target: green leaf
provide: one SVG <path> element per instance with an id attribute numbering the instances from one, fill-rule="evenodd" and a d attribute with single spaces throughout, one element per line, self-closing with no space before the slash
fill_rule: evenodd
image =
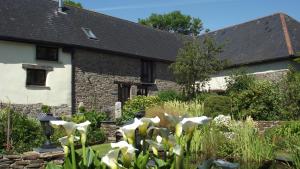
<path id="1" fill-rule="evenodd" d="M 163 169 L 164 168 L 168 168 L 169 164 L 163 160 L 158 158 L 154 158 L 156 165 L 157 163 L 158 168 Z"/>
<path id="2" fill-rule="evenodd" d="M 149 158 L 149 153 L 148 153 L 144 155 L 141 153 L 140 153 L 136 161 L 136 164 L 139 169 L 146 169 L 146 166 L 148 162 Z"/>
<path id="3" fill-rule="evenodd" d="M 46 169 L 62 169 L 62 166 L 60 165 L 58 165 L 52 162 L 49 162 L 46 167 Z"/>
<path id="4" fill-rule="evenodd" d="M 92 165 L 94 161 L 95 155 L 95 154 L 91 147 L 90 146 L 87 150 L 87 158 L 86 156 L 87 160 L 87 165 L 88 167 Z"/>

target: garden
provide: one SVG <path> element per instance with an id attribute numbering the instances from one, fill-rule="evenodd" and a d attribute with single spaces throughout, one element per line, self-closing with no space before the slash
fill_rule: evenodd
<path id="1" fill-rule="evenodd" d="M 47 169 L 63 168 L 68 169 L 105 168 L 120 169 L 124 168 L 137 169 L 151 168 L 160 169 L 172 168 L 176 169 L 193 168 L 205 169 L 214 168 L 241 168 L 245 169 L 264 168 L 300 168 L 300 124 L 299 120 L 300 98 L 300 74 L 292 70 L 281 81 L 273 82 L 256 79 L 252 76 L 240 72 L 234 74 L 227 79 L 227 91 L 222 93 L 200 92 L 193 97 L 187 97 L 182 93 L 170 90 L 160 92 L 154 96 L 138 96 L 126 102 L 122 109 L 122 117 L 115 122 L 120 126 L 119 132 L 123 135 L 123 139 L 115 143 L 105 143 L 107 139 L 105 134 L 101 127 L 101 122 L 109 119 L 105 113 L 87 110 L 83 106 L 79 106 L 79 112 L 71 117 L 61 117 L 61 121 L 51 121 L 55 133 L 51 137 L 51 141 L 62 146 L 65 154 L 63 165 L 52 162 L 47 163 Z M 20 154 L 42 145 L 45 139 L 40 122 L 8 108 L 1 110 L 0 119 L 0 139 L 1 145 L 0 154 Z M 261 131 L 258 124 L 262 121 L 280 121 L 280 124 Z M 6 140 L 8 118 L 12 124 L 10 142 Z M 136 112 L 146 112 L 142 118 L 136 118 Z M 44 105 L 42 110 L 46 113 L 52 110 Z"/>

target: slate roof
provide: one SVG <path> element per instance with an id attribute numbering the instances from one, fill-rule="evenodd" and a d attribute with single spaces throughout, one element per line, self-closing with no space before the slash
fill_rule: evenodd
<path id="1" fill-rule="evenodd" d="M 13 38 L 25 40 L 31 40 L 45 42 L 50 42 L 60 44 L 64 44 L 116 52 L 142 57 L 147 57 L 156 59 L 169 61 L 174 59 L 181 44 L 180 35 L 177 36 L 168 32 L 157 30 L 135 23 L 113 17 L 98 13 L 74 7 L 67 6 L 68 10 L 64 11 L 67 14 L 57 13 L 58 5 L 57 1 L 49 0 L 0 0 L 0 39 L 8 38 Z M 90 28 L 99 40 L 92 40 L 88 39 L 84 32 L 83 32 L 81 27 Z"/>
<path id="2" fill-rule="evenodd" d="M 131 22 L 91 11 L 68 6 L 67 14 L 57 13 L 58 2 L 51 0 L 0 0 L 0 39 L 21 41 L 37 43 L 51 43 L 61 45 L 93 49 L 118 53 L 139 57 L 143 57 L 166 61 L 174 61 L 176 57 L 178 49 L 182 46 L 182 36 L 163 31 L 157 30 Z M 225 45 L 223 51 L 218 58 L 228 60 L 231 65 L 237 65 L 253 63 L 279 59 L 284 59 L 293 56 L 296 52 L 300 51 L 300 23 L 292 18 L 284 14 L 276 14 L 208 33 L 216 39 L 217 43 Z M 90 28 L 99 40 L 89 40 L 82 30 L 82 27 Z"/>
<path id="3" fill-rule="evenodd" d="M 281 13 L 277 13 L 272 15 L 261 18 L 236 25 L 209 33 L 209 35 L 215 39 L 218 44 L 223 44 L 224 46 L 223 51 L 218 58 L 228 60 L 230 65 L 242 65 L 252 63 L 262 62 L 266 61 L 282 59 L 293 57 L 297 51 L 300 51 L 300 23 L 295 20 L 287 15 Z M 283 31 L 286 29 L 288 31 Z"/>

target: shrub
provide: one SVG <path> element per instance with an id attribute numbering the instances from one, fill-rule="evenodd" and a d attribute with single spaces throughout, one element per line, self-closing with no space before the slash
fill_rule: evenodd
<path id="1" fill-rule="evenodd" d="M 129 100 L 124 104 L 122 112 L 122 117 L 116 120 L 119 125 L 125 124 L 125 123 L 130 121 L 133 120 L 136 115 L 136 113 L 146 109 L 150 107 L 160 103 L 162 101 L 156 96 L 137 96 L 132 99 Z"/>
<path id="2" fill-rule="evenodd" d="M 293 119 L 295 120 L 300 119 L 300 77 L 300 73 L 295 71 L 292 69 L 290 69 L 286 76 L 283 80 L 282 83 L 282 90 L 283 98 L 284 110 L 283 115 L 285 118 L 286 119 Z"/>
<path id="3" fill-rule="evenodd" d="M 30 118 L 23 114 L 16 112 L 15 112 L 8 108 L 1 110 L 0 111 L 0 128 L 4 130 L 0 131 L 4 133 L 7 125 L 8 114 L 10 114 L 11 120 L 11 139 L 12 143 L 13 151 L 19 153 L 32 150 L 32 148 L 39 147 L 43 142 L 45 138 L 43 134 L 41 126 L 39 121 L 35 119 Z M 2 137 L 1 146 L 2 146 L 4 142 L 4 140 Z M 1 135 L 5 137 L 5 134 Z"/>
<path id="4" fill-rule="evenodd" d="M 231 98 L 226 96 L 221 96 L 215 95 L 217 96 L 211 96 L 207 98 L 204 102 L 204 114 L 211 117 L 214 117 L 220 114 L 227 115 L 231 113 Z"/>
<path id="5" fill-rule="evenodd" d="M 163 91 L 158 92 L 158 94 L 157 95 L 160 100 L 164 102 L 177 100 L 181 100 L 183 99 L 181 93 L 180 95 L 177 91 L 173 90 L 167 90 Z"/>
<path id="6" fill-rule="evenodd" d="M 227 93 L 233 92 L 237 92 L 241 91 L 248 90 L 250 87 L 255 81 L 255 77 L 252 75 L 247 75 L 245 71 L 243 70 L 239 70 L 235 72 L 233 72 L 233 73 L 230 77 L 226 79 L 227 86 L 226 84 L 227 89 Z"/>
<path id="7" fill-rule="evenodd" d="M 257 80 L 255 83 L 251 84 L 247 90 L 243 90 L 238 92 L 231 92 L 230 95 L 232 99 L 232 113 L 234 117 L 240 119 L 244 119 L 248 116 L 252 117 L 256 120 L 276 120 L 280 118 L 282 98 L 279 87 L 278 85 L 268 81 Z"/>

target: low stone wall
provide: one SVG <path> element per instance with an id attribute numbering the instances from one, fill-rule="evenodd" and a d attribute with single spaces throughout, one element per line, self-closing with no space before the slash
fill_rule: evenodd
<path id="1" fill-rule="evenodd" d="M 5 108 L 9 106 L 10 107 L 15 111 L 23 113 L 31 117 L 35 117 L 35 118 L 39 116 L 42 112 L 41 113 L 41 108 L 43 104 L 39 103 L 40 104 L 13 104 L 1 103 L 0 101 L 0 109 Z M 51 112 L 54 116 L 59 117 L 57 116 L 67 115 L 71 115 L 71 107 L 67 105 L 61 105 L 59 106 L 50 106 L 51 108 Z"/>
<path id="2" fill-rule="evenodd" d="M 64 153 L 61 151 L 58 152 L 46 153 L 28 152 L 21 155 L 0 155 L 0 169 L 44 169 L 47 162 L 53 161 L 54 163 L 58 164 L 62 164 L 64 159 Z"/>
<path id="3" fill-rule="evenodd" d="M 264 133 L 267 129 L 278 126 L 284 123 L 284 121 L 256 121 L 258 129 L 260 133 Z"/>
<path id="4" fill-rule="evenodd" d="M 117 126 L 114 122 L 105 122 L 101 123 L 101 128 L 104 132 L 106 136 L 107 140 L 105 141 L 109 143 L 116 142 L 116 135 L 118 128 L 119 130 L 119 126 Z"/>

